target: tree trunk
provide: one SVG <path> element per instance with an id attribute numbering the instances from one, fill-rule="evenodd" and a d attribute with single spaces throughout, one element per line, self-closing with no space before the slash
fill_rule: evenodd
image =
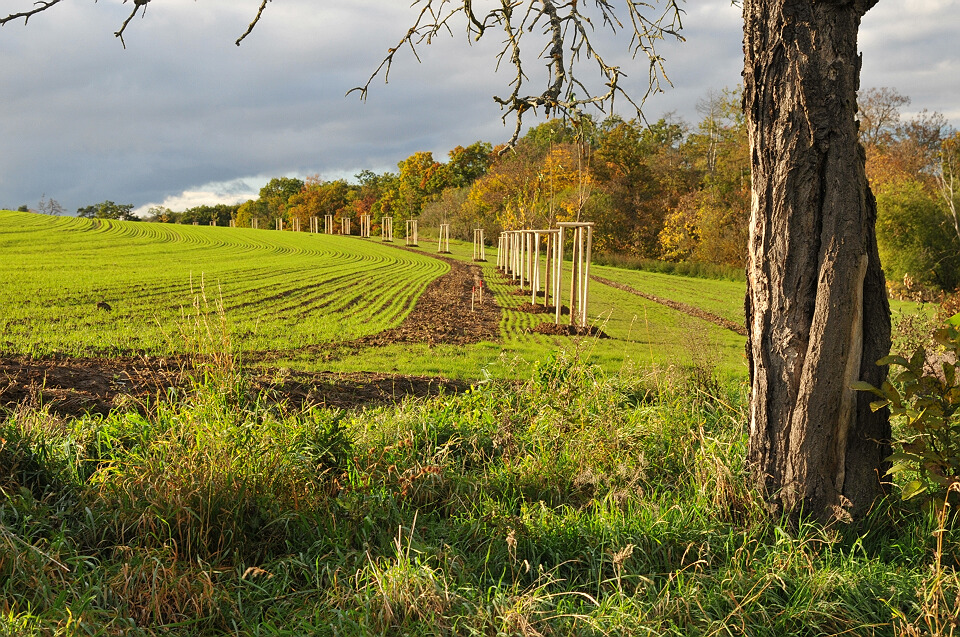
<path id="1" fill-rule="evenodd" d="M 890 343 L 890 313 L 875 238 L 876 204 L 867 182 L 855 118 L 860 65 L 856 41 L 861 18 L 877 0 L 744 0 L 745 40 L 744 103 L 750 139 L 753 183 L 746 308 L 751 385 L 749 459 L 773 511 L 828 521 L 862 514 L 883 490 L 881 481 L 890 433 L 887 413 L 869 410 L 870 395 L 850 389 L 850 383 L 861 378 L 879 387 L 886 371 L 874 363 L 888 352 Z"/>

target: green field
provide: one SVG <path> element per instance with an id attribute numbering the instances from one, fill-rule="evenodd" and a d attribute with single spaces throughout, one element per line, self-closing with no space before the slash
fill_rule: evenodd
<path id="1" fill-rule="evenodd" d="M 214 346 L 257 360 L 268 354 L 271 361 L 297 369 L 355 372 L 372 370 L 467 379 L 526 377 L 532 364 L 558 349 L 578 349 L 587 362 L 599 364 L 608 372 L 654 366 L 710 367 L 729 377 L 745 376 L 744 338 L 730 330 L 622 290 L 595 282 L 591 283 L 590 317 L 609 339 L 554 337 L 529 332 L 536 324 L 553 318 L 516 310 L 531 298 L 513 295 L 516 286 L 498 276 L 493 248 L 482 266 L 486 283 L 502 310 L 499 340 L 466 345 L 407 343 L 360 349 L 342 357 L 317 357 L 315 348 L 375 334 L 402 323 L 427 285 L 450 269 L 427 239 L 413 251 L 372 239 L 276 231 L 93 220 L 0 211 L 0 341 L 0 350 L 8 354 L 87 356 L 158 355 L 181 354 Z M 690 305 L 742 325 L 745 284 L 595 266 L 591 273 L 664 299 Z M 471 262 L 472 244 L 451 242 L 452 258 Z M 917 305 L 893 301 L 894 314 L 917 312 Z M 100 301 L 109 304 L 111 311 L 97 309 Z M 217 343 L 197 344 L 197 340 L 212 339 Z"/>
<path id="2" fill-rule="evenodd" d="M 185 346 L 181 332 L 196 303 L 223 310 L 232 339 L 243 351 L 280 349 L 355 338 L 380 331 L 401 321 L 425 285 L 448 269 L 443 262 L 374 243 L 326 236 L 210 227 L 178 226 L 69 218 L 52 218 L 22 213 L 0 212 L 0 250 L 4 256 L 0 271 L 0 292 L 5 300 L 0 318 L 4 350 L 18 353 L 84 355 L 161 354 L 181 352 Z M 110 312 L 98 309 L 100 301 L 110 305 Z"/>
<path id="3" fill-rule="evenodd" d="M 26 213 L 0 212 L 0 277 L 2 350 L 12 354 L 87 356 L 184 353 L 194 346 L 196 315 L 212 312 L 222 321 L 231 350 L 246 354 L 279 352 L 283 363 L 299 368 L 341 371 L 385 370 L 399 373 L 438 374 L 461 378 L 525 376 L 531 363 L 560 348 L 579 347 L 588 359 L 613 372 L 626 366 L 710 364 L 733 376 L 744 373 L 742 336 L 623 291 L 596 283 L 592 285 L 590 316 L 610 339 L 574 339 L 531 334 L 529 329 L 550 317 L 515 310 L 530 299 L 510 294 L 516 288 L 496 274 L 492 249 L 483 274 L 503 311 L 500 340 L 467 346 L 400 344 L 365 350 L 336 361 L 319 361 L 310 352 L 310 346 L 353 340 L 400 324 L 427 284 L 448 270 L 447 264 L 431 256 L 432 246 L 424 243 L 417 253 L 373 240 L 302 233 L 45 217 Z M 596 267 L 597 274 L 669 297 L 702 302 L 710 311 L 736 319 L 742 303 L 742 285 Z M 469 260 L 471 245 L 453 242 L 453 257 Z M 100 301 L 109 304 L 111 311 L 97 309 Z"/>

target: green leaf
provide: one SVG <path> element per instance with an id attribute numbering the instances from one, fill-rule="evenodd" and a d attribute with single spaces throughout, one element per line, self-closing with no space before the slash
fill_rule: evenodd
<path id="1" fill-rule="evenodd" d="M 902 400 L 900 394 L 896 389 L 889 381 L 885 380 L 881 387 L 881 391 L 884 396 L 890 399 L 892 404 L 899 408 L 902 407 Z"/>
<path id="2" fill-rule="evenodd" d="M 887 461 L 894 463 L 902 463 L 907 462 L 918 463 L 923 459 L 922 456 L 917 454 L 904 452 L 895 452 L 887 458 Z"/>
<path id="3" fill-rule="evenodd" d="M 946 323 L 955 327 L 960 328 L 960 313 L 957 314 L 947 319 Z"/>
<path id="4" fill-rule="evenodd" d="M 915 468 L 911 465 L 904 463 L 895 464 L 888 469 L 885 475 L 896 475 L 900 473 L 907 472 L 915 472 Z"/>
<path id="5" fill-rule="evenodd" d="M 953 349 L 960 345 L 960 336 L 958 334 L 956 329 L 946 328 L 948 329 L 942 329 L 935 331 L 933 336 L 935 341 L 939 344 L 949 348 Z"/>
<path id="6" fill-rule="evenodd" d="M 885 400 L 875 401 L 870 403 L 870 407 L 871 411 L 875 412 L 880 410 L 890 405 L 892 403 L 887 399 L 883 399 Z"/>
<path id="7" fill-rule="evenodd" d="M 912 371 L 908 369 L 904 371 L 897 376 L 896 381 L 903 384 L 910 384 L 918 382 L 918 376 Z"/>
<path id="8" fill-rule="evenodd" d="M 859 380 L 851 383 L 850 387 L 855 390 L 860 391 L 865 391 L 870 392 L 882 398 L 887 398 L 882 391 L 866 381 Z"/>
<path id="9" fill-rule="evenodd" d="M 881 366 L 895 364 L 905 367 L 909 367 L 909 361 L 902 356 L 898 355 L 891 354 L 891 355 L 886 356 L 877 361 L 876 365 Z"/>
<path id="10" fill-rule="evenodd" d="M 935 473 L 931 472 L 929 476 L 932 481 L 939 486 L 943 487 L 947 487 L 951 485 L 953 481 L 952 479 L 939 475 Z"/>
<path id="11" fill-rule="evenodd" d="M 925 492 L 927 487 L 919 480 L 915 480 L 910 482 L 903 487 L 902 496 L 902 500 L 908 500 Z"/>

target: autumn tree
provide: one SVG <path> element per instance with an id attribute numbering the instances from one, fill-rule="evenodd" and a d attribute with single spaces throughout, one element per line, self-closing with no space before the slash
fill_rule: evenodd
<path id="1" fill-rule="evenodd" d="M 448 175 L 442 164 L 434 160 L 432 152 L 418 151 L 398 164 L 399 172 L 398 194 L 400 201 L 400 208 L 403 218 L 412 218 L 420 215 L 424 203 L 439 194 L 447 184 Z"/>
<path id="2" fill-rule="evenodd" d="M 470 189 L 466 187 L 458 188 L 448 187 L 439 196 L 424 205 L 420 219 L 421 233 L 425 229 L 438 228 L 440 224 L 450 224 L 450 236 L 467 241 L 473 241 L 473 229 L 479 226 L 483 227 L 494 237 L 499 230 L 494 221 L 483 217 L 478 214 L 478 209 L 469 199 Z"/>
<path id="3" fill-rule="evenodd" d="M 921 180 L 908 176 L 887 182 L 877 191 L 878 220 L 877 229 L 879 250 L 885 273 L 892 278 L 897 292 L 905 296 L 922 299 L 932 291 L 952 291 L 960 285 L 960 239 L 949 222 L 943 202 Z"/>
<path id="4" fill-rule="evenodd" d="M 550 183 L 542 169 L 543 155 L 532 145 L 521 141 L 514 150 L 503 155 L 492 165 L 484 176 L 474 182 L 469 193 L 468 200 L 479 219 L 486 220 L 484 224 L 507 230 L 547 225 L 549 214 Z"/>
<path id="5" fill-rule="evenodd" d="M 277 177 L 269 180 L 259 191 L 259 198 L 265 204 L 270 220 L 285 217 L 290 198 L 302 190 L 304 183 L 302 179 L 287 177 Z"/>
<path id="6" fill-rule="evenodd" d="M 661 254 L 660 237 L 668 211 L 676 207 L 682 196 L 695 188 L 697 179 L 682 148 L 687 132 L 687 125 L 669 116 L 647 125 L 636 119 L 625 122 L 615 117 L 603 122 L 592 161 L 592 168 L 607 211 L 604 226 L 610 232 L 609 243 L 613 250 L 647 258 L 659 258 Z"/>
<path id="7" fill-rule="evenodd" d="M 255 200 L 251 199 L 239 205 L 235 217 L 236 226 L 246 228 L 253 227 L 253 221 L 256 220 L 260 227 L 268 228 L 270 219 L 268 207 L 265 201 L 258 199 Z"/>
<path id="8" fill-rule="evenodd" d="M 178 223 L 185 224 L 190 224 L 197 223 L 201 225 L 207 225 L 214 223 L 219 226 L 227 226 L 231 220 L 235 217 L 239 206 L 227 204 L 216 204 L 212 205 L 202 205 L 189 208 L 185 210 L 176 217 Z"/>
<path id="9" fill-rule="evenodd" d="M 402 213 L 402 201 L 400 195 L 400 181 L 398 176 L 394 173 L 385 173 L 378 178 L 377 189 L 378 195 L 376 200 L 371 207 L 371 212 L 378 225 L 383 217 L 400 217 Z"/>
<path id="10" fill-rule="evenodd" d="M 901 94 L 895 89 L 887 87 L 865 89 L 858 95 L 858 115 L 859 125 L 858 132 L 861 140 L 865 146 L 877 146 L 885 144 L 892 139 L 894 132 L 900 121 L 901 108 L 910 104 L 910 98 Z"/>
<path id="11" fill-rule="evenodd" d="M 132 212 L 134 207 L 133 204 L 118 204 L 110 200 L 106 200 L 100 203 L 78 208 L 76 216 L 85 218 L 98 219 L 126 220 L 130 221 L 139 219 Z"/>
<path id="12" fill-rule="evenodd" d="M 331 215 L 336 223 L 346 217 L 352 218 L 354 210 L 350 205 L 354 194 L 354 189 L 343 179 L 326 181 L 315 175 L 306 179 L 300 191 L 289 198 L 286 214 L 286 221 L 293 222 L 296 218 L 300 223 L 302 228 L 309 228 L 310 217 L 317 217 L 322 219 L 325 215 Z"/>
<path id="13" fill-rule="evenodd" d="M 687 259 L 742 267 L 746 263 L 750 202 L 750 180 L 749 149 L 745 121 L 741 107 L 742 98 L 739 89 L 712 92 L 698 102 L 697 108 L 702 117 L 696 129 L 685 138 L 682 152 L 690 164 L 691 173 L 696 175 L 698 185 L 679 198 L 666 218 L 660 240 L 664 257 L 671 259 Z"/>
<path id="14" fill-rule="evenodd" d="M 352 204 L 354 211 L 356 215 L 369 215 L 377 220 L 377 225 L 382 216 L 390 212 L 384 213 L 384 205 L 389 210 L 390 205 L 389 194 L 396 186 L 396 175 L 389 173 L 377 174 L 369 170 L 364 170 L 354 176 L 358 185 Z"/>
<path id="15" fill-rule="evenodd" d="M 457 188 L 463 188 L 468 186 L 485 174 L 493 160 L 493 149 L 491 143 L 478 141 L 466 147 L 457 146 L 448 153 L 449 160 L 445 166 L 445 183 L 448 187 Z"/>
<path id="16" fill-rule="evenodd" d="M 942 141 L 939 157 L 939 164 L 937 174 L 938 188 L 943 199 L 949 216 L 949 221 L 955 235 L 960 239 L 960 215 L 957 210 L 960 206 L 960 132 L 955 132 Z"/>
<path id="17" fill-rule="evenodd" d="M 911 99 L 890 88 L 863 90 L 859 102 L 861 126 L 867 126 L 867 132 L 860 131 L 866 154 L 867 175 L 877 200 L 877 242 L 889 289 L 897 296 L 913 298 L 929 298 L 945 290 L 952 291 L 960 281 L 960 236 L 955 230 L 954 219 L 942 190 L 941 159 L 949 128 L 942 115 L 924 110 L 910 117 L 903 117 L 901 108 L 911 103 Z"/>

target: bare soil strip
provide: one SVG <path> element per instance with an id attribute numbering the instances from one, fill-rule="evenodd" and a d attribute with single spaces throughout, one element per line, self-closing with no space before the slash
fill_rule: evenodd
<path id="1" fill-rule="evenodd" d="M 636 295 L 651 301 L 661 304 L 670 308 L 715 324 L 743 336 L 747 335 L 745 327 L 739 323 L 729 320 L 696 307 L 679 302 L 666 299 L 650 294 L 642 292 L 628 285 L 612 281 L 592 274 L 591 279 L 598 282 Z"/>
<path id="2" fill-rule="evenodd" d="M 245 358 L 260 363 L 270 363 L 278 360 L 311 356 L 321 360 L 335 360 L 369 347 L 377 347 L 399 343 L 422 343 L 432 346 L 440 344 L 464 345 L 498 340 L 500 332 L 501 310 L 491 293 L 485 289 L 480 267 L 442 256 L 435 256 L 451 265 L 449 271 L 429 284 L 418 299 L 412 311 L 399 326 L 368 336 L 348 341 L 308 346 L 296 349 L 248 353 Z M 484 287 L 482 298 L 479 293 L 480 286 Z"/>
<path id="3" fill-rule="evenodd" d="M 105 415 L 118 404 L 127 403 L 144 412 L 158 400 L 165 400 L 169 387 L 188 388 L 193 370 L 188 361 L 155 357 L 123 358 L 32 359 L 24 357 L 0 357 L 0 406 L 11 409 L 21 404 L 36 407 L 45 406 L 53 413 L 66 417 L 89 413 Z M 421 397 L 462 392 L 469 387 L 468 383 L 440 378 L 367 372 L 346 374 L 327 372 L 304 372 L 288 371 L 279 375 L 274 372 L 258 374 L 248 379 L 250 392 L 254 394 L 265 392 L 277 402 L 284 402 L 296 408 L 315 405 L 347 409 L 370 404 L 398 402 L 406 397 Z"/>
<path id="4" fill-rule="evenodd" d="M 366 346 L 377 346 L 399 342 L 418 342 L 430 344 L 468 344 L 498 340 L 500 333 L 501 309 L 484 283 L 480 266 L 468 264 L 448 257 L 434 256 L 450 264 L 450 271 L 427 286 L 411 313 L 400 326 L 352 342 Z M 481 298 L 480 287 L 484 288 Z"/>
<path id="5" fill-rule="evenodd" d="M 188 386 L 193 368 L 192 361 L 181 357 L 50 358 L 34 359 L 28 356 L 0 356 L 0 407 L 13 408 L 18 404 L 43 405 L 63 417 L 92 413 L 106 414 L 119 402 L 131 399 L 144 410 L 148 402 L 166 395 L 167 388 Z M 362 349 L 402 342 L 437 344 L 468 344 L 499 338 L 500 310 L 491 293 L 484 293 L 482 302 L 472 297 L 475 287 L 483 284 L 480 267 L 438 256 L 450 264 L 450 271 L 428 285 L 401 326 L 348 342 L 281 352 L 256 352 L 243 354 L 246 361 L 266 364 L 291 355 L 315 355 L 325 360 Z M 299 406 L 312 404 L 348 408 L 374 403 L 396 402 L 408 396 L 419 397 L 463 391 L 469 387 L 468 383 L 448 379 L 367 372 L 348 374 L 325 372 L 284 372 L 279 379 L 276 373 L 266 370 L 250 379 L 251 390 L 272 392 L 289 404 Z"/>

